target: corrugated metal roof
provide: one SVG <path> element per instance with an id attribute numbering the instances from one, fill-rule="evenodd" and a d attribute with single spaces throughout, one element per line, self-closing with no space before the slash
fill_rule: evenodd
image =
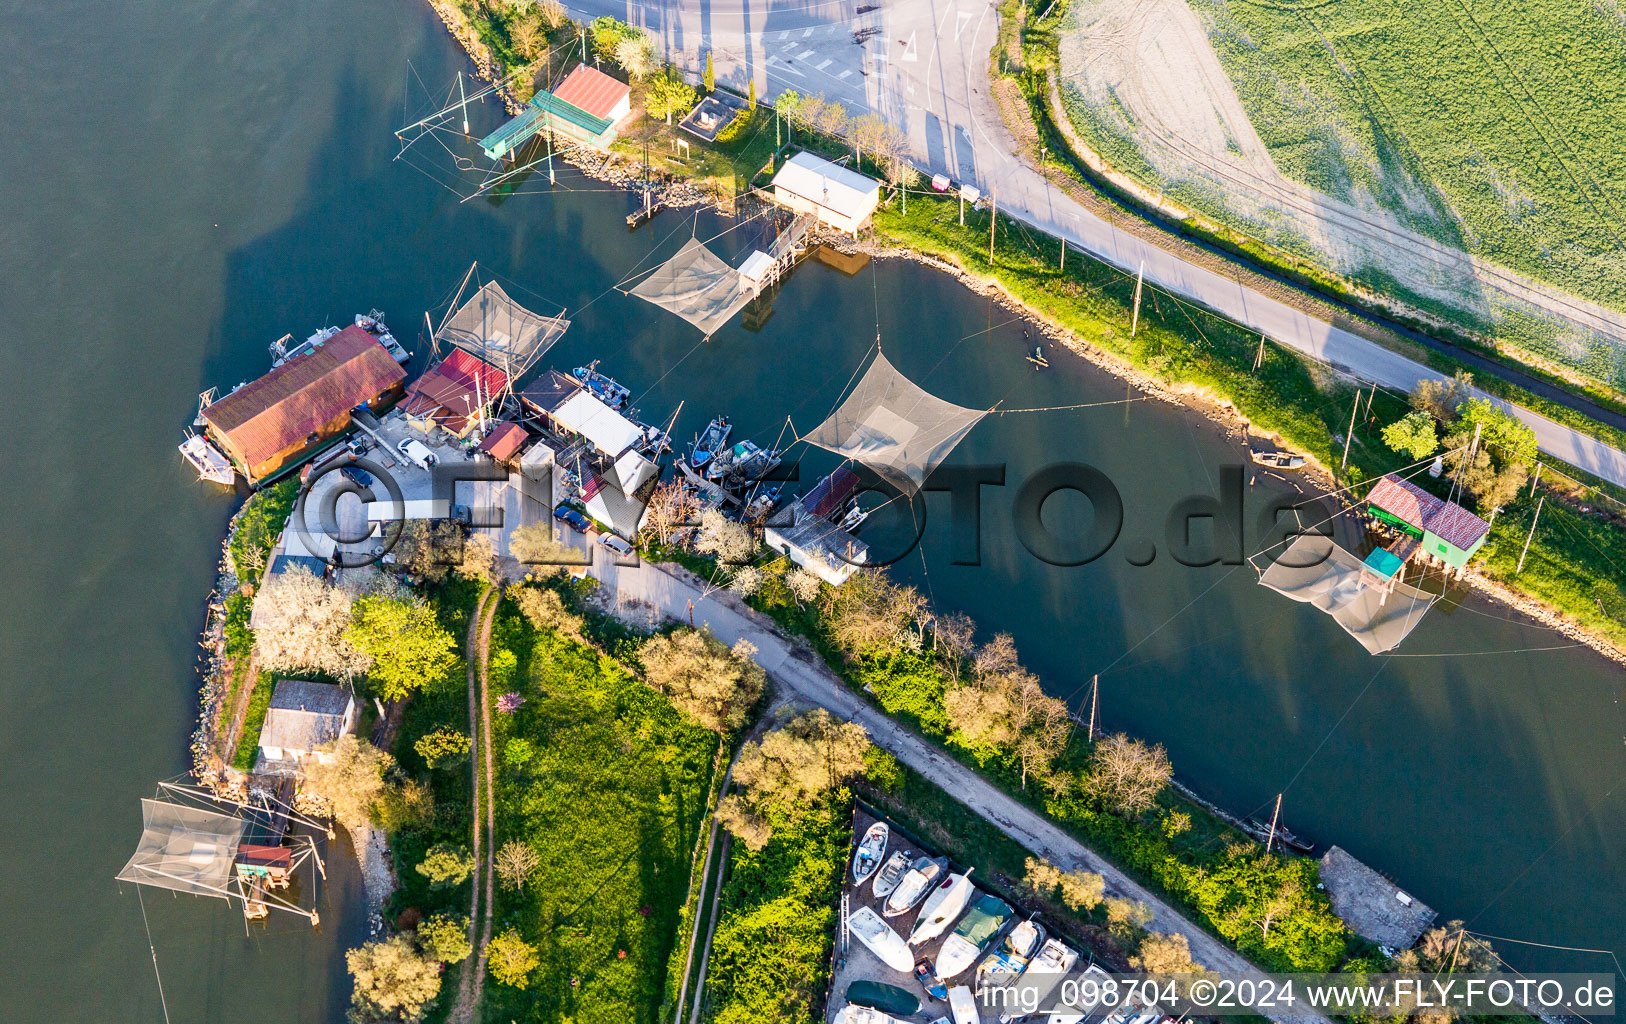
<path id="1" fill-rule="evenodd" d="M 567 125 L 573 126 L 595 138 L 604 135 L 612 126 L 612 122 L 583 110 L 569 102 L 547 93 L 538 93 L 530 102 L 544 111 L 553 119 L 556 126 L 561 122 Z"/>
<path id="2" fill-rule="evenodd" d="M 523 445 L 528 435 L 522 426 L 511 422 L 503 422 L 496 426 L 479 446 L 479 450 L 485 452 L 498 462 L 505 462 L 513 457 Z"/>
<path id="3" fill-rule="evenodd" d="M 251 470 L 321 429 L 338 415 L 373 399 L 404 380 L 405 372 L 378 339 L 358 326 L 349 326 L 308 353 L 296 357 L 204 409 L 204 417 L 211 427 L 229 439 Z"/>
<path id="4" fill-rule="evenodd" d="M 1368 503 L 1418 528 L 1434 534 L 1461 550 L 1468 550 L 1489 532 L 1489 523 L 1462 506 L 1436 497 L 1416 486 L 1391 474 L 1380 479 L 1368 496 Z"/>
<path id="5" fill-rule="evenodd" d="M 631 95 L 627 85 L 600 71 L 585 65 L 580 65 L 551 93 L 554 97 L 606 122 L 607 127 L 617 106 Z"/>
<path id="6" fill-rule="evenodd" d="M 592 394 L 584 390 L 572 396 L 552 413 L 553 420 L 562 427 L 586 437 L 599 451 L 613 458 L 623 454 L 643 437 L 643 429 L 606 405 Z"/>
<path id="7" fill-rule="evenodd" d="M 879 201 L 880 185 L 875 180 L 807 152 L 800 152 L 789 158 L 772 180 L 772 185 L 832 211 L 845 218 L 861 219 L 873 212 Z"/>
<path id="8" fill-rule="evenodd" d="M 1489 529 L 1488 522 L 1461 506 L 1447 501 L 1442 509 L 1431 518 L 1425 527 L 1427 531 L 1436 535 L 1461 550 L 1469 550 L 1487 534 Z"/>
<path id="9" fill-rule="evenodd" d="M 342 686 L 303 680 L 283 679 L 276 683 L 269 707 L 338 715 L 342 717 L 351 702 L 351 694 Z"/>

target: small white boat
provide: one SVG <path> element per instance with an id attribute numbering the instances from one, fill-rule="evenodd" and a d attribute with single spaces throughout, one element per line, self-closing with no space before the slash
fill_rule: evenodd
<path id="1" fill-rule="evenodd" d="M 1046 931 L 1033 917 L 1016 925 L 1001 943 L 998 949 L 977 968 L 975 989 L 979 992 L 1005 985 L 1020 976 L 1045 941 Z"/>
<path id="2" fill-rule="evenodd" d="M 995 896 L 983 895 L 970 909 L 942 946 L 936 961 L 937 976 L 948 981 L 970 968 L 1012 916 L 1011 907 Z"/>
<path id="3" fill-rule="evenodd" d="M 1082 1024 L 1086 1017 L 1092 1014 L 1105 997 L 1111 977 L 1105 970 L 1095 963 L 1091 963 L 1079 978 L 1078 983 L 1063 990 L 1062 1004 L 1070 1008 L 1051 1013 L 1044 1024 Z"/>
<path id="4" fill-rule="evenodd" d="M 848 917 L 849 932 L 894 971 L 904 974 L 911 972 L 914 961 L 912 953 L 900 935 L 895 931 L 870 907 L 862 907 Z"/>
<path id="5" fill-rule="evenodd" d="M 858 845 L 853 861 L 852 870 L 855 885 L 862 886 L 874 874 L 881 863 L 889 840 L 889 826 L 883 822 L 876 822 L 871 825 Z"/>
<path id="6" fill-rule="evenodd" d="M 1301 469 L 1307 463 L 1304 457 L 1293 453 L 1276 451 L 1262 451 L 1250 449 L 1252 460 L 1257 464 L 1279 469 L 1294 470 Z"/>
<path id="7" fill-rule="evenodd" d="M 977 1009 L 976 1001 L 969 987 L 965 986 L 957 986 L 948 991 L 948 1001 L 954 1024 L 981 1024 L 981 1019 Z"/>
<path id="8" fill-rule="evenodd" d="M 840 522 L 840 528 L 850 532 L 856 530 L 871 512 L 854 503 Z"/>
<path id="9" fill-rule="evenodd" d="M 848 1003 L 843 1009 L 838 1019 L 839 1024 L 902 1024 L 897 1019 L 878 1009 Z"/>
<path id="10" fill-rule="evenodd" d="M 181 453 L 198 473 L 202 480 L 230 487 L 234 485 L 236 473 L 229 459 L 214 445 L 201 435 L 189 434 L 179 447 Z"/>
<path id="11" fill-rule="evenodd" d="M 895 890 L 909 868 L 913 851 L 897 850 L 889 856 L 875 876 L 872 887 L 873 894 L 879 900 L 884 900 Z"/>
<path id="12" fill-rule="evenodd" d="M 916 860 L 912 867 L 904 876 L 885 904 L 884 915 L 890 917 L 902 914 L 913 908 L 924 898 L 947 869 L 947 858 L 933 858 L 922 856 Z"/>
<path id="13" fill-rule="evenodd" d="M 1017 982 L 1017 1005 L 1038 1007 L 1046 1004 L 1063 979 L 1074 968 L 1079 954 L 1056 938 L 1051 938 L 1031 961 Z"/>
<path id="14" fill-rule="evenodd" d="M 936 938 L 945 932 L 979 891 L 970 882 L 969 871 L 964 874 L 947 876 L 928 896 L 909 938 L 910 945 L 918 945 Z"/>

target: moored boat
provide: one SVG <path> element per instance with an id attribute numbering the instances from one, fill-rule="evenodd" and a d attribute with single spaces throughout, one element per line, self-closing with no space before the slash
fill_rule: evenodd
<path id="1" fill-rule="evenodd" d="M 631 398 L 631 390 L 596 370 L 597 362 L 572 370 L 572 375 L 586 387 L 588 391 L 609 407 L 616 410 L 622 409 Z"/>
<path id="2" fill-rule="evenodd" d="M 977 889 L 971 884 L 968 871 L 964 874 L 948 876 L 928 895 L 909 938 L 909 944 L 916 945 L 929 941 L 943 934 L 978 893 Z"/>
<path id="3" fill-rule="evenodd" d="M 1257 464 L 1279 469 L 1294 470 L 1304 467 L 1306 463 L 1305 457 L 1293 453 L 1277 451 L 1263 451 L 1250 449 L 1252 460 Z"/>
<path id="4" fill-rule="evenodd" d="M 889 917 L 900 915 L 915 907 L 930 891 L 948 867 L 947 858 L 933 858 L 922 856 L 915 861 L 886 902 L 883 913 Z"/>
<path id="5" fill-rule="evenodd" d="M 855 885 L 861 886 L 872 877 L 881 863 L 889 840 L 890 828 L 885 822 L 876 822 L 871 825 L 858 845 L 853 861 L 852 870 Z"/>
<path id="6" fill-rule="evenodd" d="M 690 464 L 696 471 L 706 466 L 725 445 L 732 428 L 726 416 L 718 416 L 712 420 L 694 442 L 690 457 Z"/>
<path id="7" fill-rule="evenodd" d="M 913 957 L 906 943 L 872 908 L 862 907 L 848 917 L 848 931 L 854 936 L 890 968 L 906 975 L 913 969 Z"/>
<path id="8" fill-rule="evenodd" d="M 909 868 L 913 851 L 903 850 L 896 850 L 889 856 L 874 877 L 872 888 L 873 894 L 879 900 L 884 900 L 894 891 Z"/>
<path id="9" fill-rule="evenodd" d="M 181 453 L 198 473 L 201 479 L 229 487 L 235 483 L 236 473 L 229 459 L 214 445 L 201 435 L 189 433 L 179 447 Z"/>
<path id="10" fill-rule="evenodd" d="M 764 518 L 772 512 L 778 503 L 781 492 L 780 488 L 776 486 L 763 488 L 753 495 L 744 507 L 741 518 L 748 523 Z"/>
<path id="11" fill-rule="evenodd" d="M 937 957 L 937 976 L 944 980 L 953 978 L 970 968 L 995 937 L 1012 915 L 1012 908 L 997 897 L 984 894 L 970 909 L 944 943 Z"/>
<path id="12" fill-rule="evenodd" d="M 1283 824 L 1279 822 L 1275 826 L 1274 844 L 1281 845 L 1302 854 L 1310 854 L 1315 848 L 1315 844 L 1296 835 Z M 1243 830 L 1263 842 L 1270 841 L 1271 829 L 1269 824 L 1252 818 L 1243 823 Z"/>
<path id="13" fill-rule="evenodd" d="M 715 453 L 706 471 L 707 477 L 715 482 L 737 487 L 747 485 L 760 479 L 780 463 L 780 454 L 776 451 L 765 450 L 751 440 L 745 440 Z"/>

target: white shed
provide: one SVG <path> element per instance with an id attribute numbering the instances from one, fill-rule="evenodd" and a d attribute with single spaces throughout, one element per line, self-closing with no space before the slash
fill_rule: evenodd
<path id="1" fill-rule="evenodd" d="M 822 224 L 855 236 L 869 220 L 880 201 L 880 182 L 807 152 L 800 152 L 788 159 L 772 179 L 773 199 L 795 211 L 813 213 Z"/>
<path id="2" fill-rule="evenodd" d="M 353 694 L 347 687 L 301 680 L 278 680 L 259 737 L 260 750 L 267 761 L 297 763 L 303 758 L 313 754 L 325 763 L 331 760 L 331 754 L 317 753 L 317 748 L 346 734 L 354 727 L 357 715 Z"/>

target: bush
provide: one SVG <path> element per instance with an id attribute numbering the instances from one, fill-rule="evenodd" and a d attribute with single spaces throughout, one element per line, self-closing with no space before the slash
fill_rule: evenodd
<path id="1" fill-rule="evenodd" d="M 466 916 L 438 914 L 423 921 L 417 929 L 418 940 L 426 955 L 437 961 L 448 964 L 459 963 L 471 955 L 473 948 L 468 936 L 469 920 Z"/>
<path id="2" fill-rule="evenodd" d="M 1438 438 L 1434 419 L 1428 412 L 1414 411 L 1384 428 L 1382 434 L 1384 442 L 1393 450 L 1409 455 L 1415 460 L 1426 459 L 1438 449 Z"/>
<path id="3" fill-rule="evenodd" d="M 529 976 L 541 963 L 537 950 L 525 941 L 516 929 L 510 927 L 492 939 L 487 946 L 488 968 L 491 975 L 500 983 L 523 990 L 528 986 Z"/>
<path id="4" fill-rule="evenodd" d="M 475 866 L 474 858 L 466 848 L 451 844 L 438 844 L 429 850 L 422 861 L 416 865 L 416 871 L 427 878 L 433 888 L 449 888 L 459 885 L 469 877 Z"/>
<path id="5" fill-rule="evenodd" d="M 446 725 L 419 737 L 413 748 L 430 769 L 457 766 L 467 761 L 471 748 L 471 737 Z"/>
<path id="6" fill-rule="evenodd" d="M 744 724 L 748 712 L 760 698 L 766 684 L 765 672 L 750 658 L 756 650 L 743 640 L 731 650 L 706 632 L 684 627 L 668 635 L 651 637 L 638 651 L 650 684 L 666 695 L 677 707 L 708 728 L 718 732 L 731 732 Z"/>
<path id="7" fill-rule="evenodd" d="M 418 1020 L 429 1003 L 438 995 L 441 985 L 440 969 L 437 963 L 421 954 L 407 935 L 396 935 L 386 940 L 374 941 L 346 953 L 347 967 L 354 980 L 353 1005 L 362 1020 Z"/>

